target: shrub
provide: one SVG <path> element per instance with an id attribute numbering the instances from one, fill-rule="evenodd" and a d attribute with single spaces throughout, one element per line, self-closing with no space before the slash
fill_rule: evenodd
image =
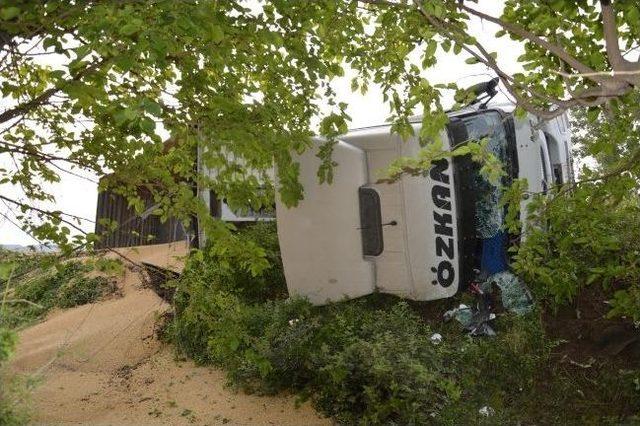
<path id="1" fill-rule="evenodd" d="M 302 299 L 271 301 L 263 304 L 245 305 L 235 300 L 236 304 L 229 304 L 221 310 L 217 326 L 209 336 L 207 347 L 207 351 L 214 363 L 227 369 L 231 383 L 251 392 L 272 393 L 288 388 L 299 389 L 305 385 L 311 376 L 309 361 L 309 356 L 316 344 L 315 325 L 311 313 L 311 305 Z"/>
<path id="2" fill-rule="evenodd" d="M 0 367 L 7 361 L 13 352 L 15 348 L 17 341 L 17 336 L 13 331 L 6 328 L 0 326 Z"/>
<path id="3" fill-rule="evenodd" d="M 200 363 L 214 362 L 220 365 L 224 364 L 223 354 L 215 355 L 209 352 L 209 340 L 212 335 L 222 340 L 221 334 L 228 328 L 240 329 L 245 326 L 245 321 L 254 315 L 259 308 L 250 306 L 253 303 L 264 302 L 270 299 L 283 299 L 287 293 L 279 250 L 275 222 L 259 222 L 240 229 L 237 234 L 238 238 L 261 246 L 270 265 L 262 273 L 256 276 L 244 268 L 229 265 L 213 251 L 207 249 L 195 252 L 188 259 L 184 270 L 177 284 L 174 300 L 176 312 L 176 318 L 169 327 L 167 334 L 178 343 L 183 351 Z M 232 341 L 231 348 L 235 343 L 236 339 Z"/>
<path id="4" fill-rule="evenodd" d="M 515 257 L 514 268 L 531 286 L 538 299 L 546 300 L 555 306 L 573 301 L 579 293 L 589 286 L 600 286 L 596 294 L 604 294 L 610 299 L 611 315 L 624 316 L 640 322 L 640 218 L 640 200 L 637 195 L 637 182 L 631 178 L 621 176 L 603 182 L 583 184 L 572 191 L 556 198 L 540 198 L 532 204 L 531 225 L 527 231 L 526 237 Z"/>
<path id="5" fill-rule="evenodd" d="M 107 277 L 99 276 L 90 278 L 85 276 L 81 276 L 70 280 L 65 283 L 58 289 L 57 295 L 56 306 L 63 308 L 69 308 L 85 304 L 94 302 L 104 295 L 116 289 L 113 284 Z"/>
<path id="6" fill-rule="evenodd" d="M 455 404 L 447 406 L 438 417 L 441 423 L 450 424 L 472 424 L 483 421 L 490 424 L 516 424 L 526 417 L 526 410 L 533 398 L 539 391 L 536 384 L 541 380 L 550 361 L 551 349 L 554 344 L 545 337 L 541 321 L 536 311 L 523 316 L 508 314 L 499 316 L 494 325 L 498 334 L 493 338 L 475 338 L 453 334 L 449 334 L 448 343 L 452 350 L 451 362 L 462 391 L 461 399 Z M 481 416 L 478 411 L 483 406 L 491 407 L 494 414 L 489 418 Z"/>
<path id="7" fill-rule="evenodd" d="M 319 332 L 322 342 L 312 357 L 316 373 L 313 399 L 317 407 L 324 413 L 346 424 L 392 424 L 405 425 L 429 423 L 444 406 L 459 399 L 461 392 L 448 362 L 451 355 L 449 346 L 434 344 L 429 338 L 431 332 L 409 308 L 405 303 L 399 303 L 389 309 L 368 309 L 363 301 L 334 307 L 325 319 L 324 327 Z"/>
<path id="8" fill-rule="evenodd" d="M 6 250 L 0 248 L 0 283 L 3 283 L 8 277 L 9 272 L 13 269 L 13 277 L 19 277 L 35 268 L 46 269 L 52 266 L 56 260 L 56 256 L 49 253 L 25 253 Z"/>
<path id="9" fill-rule="evenodd" d="M 246 243 L 257 244 L 264 250 L 265 257 L 269 264 L 267 268 L 257 275 L 252 274 L 247 268 L 230 265 L 224 257 L 207 247 L 202 251 L 195 252 L 188 260 L 181 278 L 179 287 L 176 292 L 176 309 L 179 311 L 190 302 L 190 298 L 205 293 L 221 291 L 236 295 L 246 302 L 262 302 L 272 299 L 281 299 L 287 296 L 286 285 L 280 256 L 275 222 L 258 222 L 251 225 L 246 226 L 237 232 L 237 237 Z"/>
<path id="10" fill-rule="evenodd" d="M 249 392 L 274 393 L 282 390 L 295 391 L 304 399 L 310 399 L 318 410 L 341 424 L 382 424 L 389 425 L 434 424 L 552 424 L 599 420 L 640 409 L 633 372 L 623 377 L 616 372 L 594 366 L 594 379 L 556 368 L 551 355 L 553 344 L 545 336 L 538 310 L 521 317 L 502 313 L 494 324 L 498 334 L 495 338 L 472 338 L 462 334 L 457 324 L 426 324 L 415 310 L 432 308 L 416 303 L 409 305 L 394 296 L 376 295 L 317 308 L 301 298 L 283 299 L 284 283 L 280 270 L 273 273 L 273 288 L 264 275 L 254 276 L 229 265 L 220 265 L 216 256 L 196 252 L 191 257 L 183 274 L 178 281 L 175 299 L 176 315 L 165 332 L 181 349 L 200 363 L 214 364 L 225 369 L 230 384 Z M 445 336 L 441 343 L 430 341 L 434 329 Z M 252 241 L 259 243 L 262 237 L 246 229 Z M 581 409 L 586 405 L 599 408 L 597 412 Z M 610 400 L 619 400 L 625 405 L 606 404 Z M 486 405 L 488 416 L 478 411 Z M 275 238 L 274 229 L 265 235 Z"/>
<path id="11" fill-rule="evenodd" d="M 104 277 L 87 277 L 86 274 L 92 269 L 92 265 L 74 261 L 57 264 L 42 271 L 38 271 L 38 274 L 30 273 L 19 279 L 11 280 L 11 298 L 18 302 L 6 304 L 0 315 L 0 325 L 13 328 L 27 324 L 42 316 L 52 308 L 57 307 L 67 308 L 95 301 L 99 298 L 115 289 L 110 280 Z"/>
<path id="12" fill-rule="evenodd" d="M 21 298 L 41 305 L 46 308 L 50 308 L 54 306 L 56 302 L 58 290 L 66 283 L 74 279 L 84 272 L 88 272 L 88 267 L 79 262 L 69 262 L 57 265 L 53 272 L 41 274 L 35 277 L 30 277 L 23 282 L 16 283 L 15 290 L 15 294 L 17 298 Z"/>
<path id="13" fill-rule="evenodd" d="M 523 327 L 501 337 L 506 343 L 497 350 L 488 342 L 484 345 L 465 338 L 437 345 L 430 340 L 432 331 L 407 304 L 392 296 L 375 295 L 359 300 L 315 308 L 303 299 L 282 299 L 284 281 L 280 264 L 265 275 L 256 277 L 231 267 L 221 267 L 214 256 L 198 253 L 191 257 L 179 281 L 175 298 L 176 314 L 167 333 L 183 351 L 200 363 L 209 363 L 222 367 L 227 371 L 230 384 L 250 392 L 272 393 L 284 390 L 293 390 L 310 399 L 321 412 L 345 424 L 421 424 L 435 422 L 434 418 L 469 419 L 450 407 L 459 406 L 462 395 L 476 404 L 485 395 L 469 384 L 473 381 L 484 382 L 483 376 L 491 367 L 480 364 L 486 350 L 493 361 L 505 366 L 504 377 L 518 370 L 519 379 L 504 383 L 493 393 L 506 392 L 506 387 L 530 383 L 540 350 L 526 352 L 541 341 L 525 336 L 531 330 Z M 274 246 L 266 254 L 279 262 L 275 232 L 272 224 L 241 230 L 242 237 L 261 244 L 264 238 Z M 270 279 L 275 281 L 276 291 L 269 288 Z M 478 407 L 465 407 L 475 414 Z M 465 393 L 472 388 L 473 394 Z"/>

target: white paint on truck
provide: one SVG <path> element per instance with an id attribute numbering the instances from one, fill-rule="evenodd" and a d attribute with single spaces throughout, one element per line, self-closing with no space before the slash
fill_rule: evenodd
<path id="1" fill-rule="evenodd" d="M 342 142 L 335 145 L 333 158 L 338 164 L 334 171 L 333 184 L 319 185 L 316 173 L 321 163 L 317 155 L 317 143 L 297 158 L 301 165 L 300 183 L 304 186 L 305 196 L 294 209 L 285 207 L 278 198 L 276 205 L 278 225 L 278 234 L 286 279 L 290 294 L 305 296 L 313 303 L 318 304 L 371 294 L 374 290 L 375 282 L 374 264 L 362 256 L 358 188 L 367 183 L 367 165 L 365 152 L 357 147 Z"/>

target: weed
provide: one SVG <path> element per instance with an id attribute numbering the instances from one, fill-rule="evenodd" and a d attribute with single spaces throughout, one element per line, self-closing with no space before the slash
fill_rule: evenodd
<path id="1" fill-rule="evenodd" d="M 24 378 L 8 372 L 0 368 L 0 426 L 16 426 L 28 424 L 30 418 L 29 403 L 29 387 Z"/>
<path id="2" fill-rule="evenodd" d="M 23 378 L 7 371 L 6 367 L 3 366 L 14 352 L 17 341 L 17 335 L 11 330 L 0 326 L 0 426 L 9 426 L 27 424 L 29 417 L 26 403 L 28 398 L 27 387 Z"/>
<path id="3" fill-rule="evenodd" d="M 17 341 L 17 335 L 13 331 L 6 328 L 0 327 L 0 368 L 6 360 L 7 361 L 12 354 L 15 348 Z"/>
<path id="4" fill-rule="evenodd" d="M 13 271 L 16 265 L 14 262 L 7 261 L 4 261 L 0 262 L 0 280 L 7 280 Z"/>
<path id="5" fill-rule="evenodd" d="M 124 274 L 124 265 L 120 259 L 113 259 L 104 257 L 100 257 L 94 260 L 93 264 L 96 270 L 101 272 L 110 276 L 115 276 Z"/>

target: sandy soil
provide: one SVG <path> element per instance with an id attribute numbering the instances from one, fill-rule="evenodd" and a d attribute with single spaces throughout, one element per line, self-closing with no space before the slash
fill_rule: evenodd
<path id="1" fill-rule="evenodd" d="M 143 287 L 139 272 L 128 269 L 119 281 L 120 296 L 93 304 L 51 313 L 46 320 L 23 331 L 20 335 L 20 344 L 13 365 L 17 371 L 33 375 L 40 381 L 33 394 L 34 424 L 143 425 L 161 424 L 180 425 L 198 424 L 275 425 L 318 425 L 331 424 L 328 420 L 320 418 L 308 404 L 295 409 L 293 396 L 263 397 L 236 393 L 225 387 L 224 373 L 215 369 L 195 366 L 191 361 L 176 361 L 173 348 L 156 341 L 154 330 L 157 318 L 169 307 L 151 290 Z M 128 249 L 124 253 L 127 257 L 179 270 L 183 264 L 179 257 L 186 254 L 186 247 L 180 244 L 141 247 L 136 250 Z"/>

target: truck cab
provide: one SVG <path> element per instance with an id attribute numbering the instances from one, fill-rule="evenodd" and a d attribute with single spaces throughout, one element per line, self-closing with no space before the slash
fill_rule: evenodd
<path id="1" fill-rule="evenodd" d="M 476 280 L 508 269 L 507 248 L 515 239 L 504 231 L 504 208 L 499 205 L 502 186 L 493 185 L 480 176 L 480 167 L 467 156 L 437 161 L 425 176 L 404 176 L 394 183 L 381 182 L 380 177 L 395 158 L 417 155 L 421 148 L 417 136 L 404 141 L 390 131 L 390 124 L 351 130 L 335 145 L 333 158 L 337 163 L 332 184 L 318 184 L 317 172 L 321 160 L 316 156 L 321 139 L 296 159 L 300 165 L 300 181 L 304 188 L 304 198 L 296 207 L 288 208 L 276 199 L 278 232 L 285 275 L 290 294 L 306 297 L 313 303 L 320 304 L 358 297 L 377 292 L 394 294 L 404 298 L 422 301 L 451 297 Z M 547 122 L 529 114 L 517 119 L 512 105 L 480 105 L 449 113 L 449 123 L 439 136 L 445 147 L 452 149 L 471 140 L 488 139 L 487 148 L 501 160 L 505 174 L 502 185 L 509 185 L 515 178 L 526 178 L 529 192 L 544 193 L 552 186 L 572 181 L 571 141 L 567 116 L 563 115 Z M 416 135 L 420 133 L 421 117 L 412 122 Z"/>

